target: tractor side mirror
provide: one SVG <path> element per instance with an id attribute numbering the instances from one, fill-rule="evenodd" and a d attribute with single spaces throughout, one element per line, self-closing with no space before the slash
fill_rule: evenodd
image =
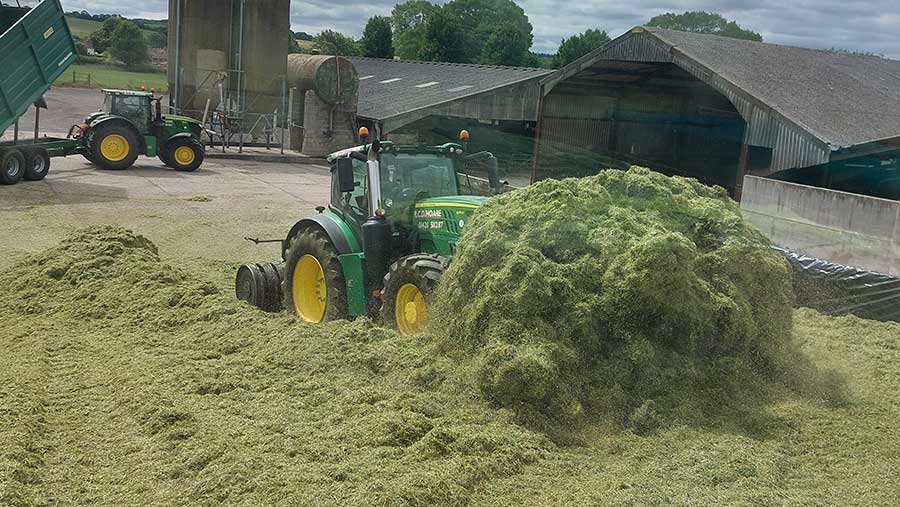
<path id="1" fill-rule="evenodd" d="M 341 193 L 354 192 L 355 186 L 353 171 L 353 162 L 351 158 L 341 157 L 336 160 L 336 166 L 339 190 Z"/>
<path id="2" fill-rule="evenodd" d="M 156 122 L 160 122 L 162 118 L 161 117 L 161 103 L 162 97 L 155 99 L 155 116 Z"/>

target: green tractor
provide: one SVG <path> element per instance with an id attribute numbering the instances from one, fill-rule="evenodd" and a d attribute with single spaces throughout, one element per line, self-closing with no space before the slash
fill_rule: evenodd
<path id="1" fill-rule="evenodd" d="M 68 136 L 78 142 L 77 152 L 102 169 L 121 170 L 131 167 L 139 155 L 156 156 L 166 165 L 178 171 L 195 171 L 203 162 L 205 151 L 201 138 L 202 127 L 199 121 L 186 117 L 161 114 L 161 97 L 154 97 L 152 93 L 120 90 L 103 90 L 104 100 L 102 108 L 88 117 L 83 124 L 73 126 Z"/>
<path id="2" fill-rule="evenodd" d="M 317 207 L 319 214 L 296 221 L 284 240 L 269 240 L 281 243 L 282 262 L 243 264 L 236 275 L 236 296 L 271 312 L 286 308 L 307 322 L 316 323 L 365 315 L 375 318 L 405 334 L 421 334 L 427 322 L 428 308 L 438 283 L 454 254 L 457 243 L 471 215 L 487 198 L 508 188 L 498 177 L 496 158 L 488 152 L 466 153 L 468 132 L 461 131 L 461 142 L 427 147 L 404 147 L 379 140 L 329 155 L 332 177 L 330 206 Z M 470 174 L 473 166 L 482 166 L 488 178 L 478 178 Z M 368 131 L 361 129 L 364 143 Z"/>

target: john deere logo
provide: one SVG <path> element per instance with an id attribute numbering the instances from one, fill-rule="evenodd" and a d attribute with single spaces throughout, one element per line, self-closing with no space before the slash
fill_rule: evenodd
<path id="1" fill-rule="evenodd" d="M 43 34 L 43 36 L 45 40 L 47 39 L 54 34 L 54 29 L 51 25 Z"/>

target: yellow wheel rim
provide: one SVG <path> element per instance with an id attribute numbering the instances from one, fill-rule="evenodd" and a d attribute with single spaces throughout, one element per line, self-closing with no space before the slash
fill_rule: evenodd
<path id="1" fill-rule="evenodd" d="M 187 146 L 179 146 L 174 153 L 174 158 L 177 163 L 182 166 L 187 166 L 193 163 L 196 157 L 193 149 Z"/>
<path id="2" fill-rule="evenodd" d="M 395 302 L 395 319 L 398 328 L 401 334 L 408 335 L 420 334 L 424 329 L 427 322 L 426 304 L 422 293 L 416 285 L 410 283 L 402 285 L 399 290 Z"/>
<path id="3" fill-rule="evenodd" d="M 325 313 L 327 298 L 327 290 L 324 271 L 318 260 L 313 255 L 304 255 L 300 259 L 294 269 L 292 276 L 292 291 L 293 303 L 296 314 L 307 322 L 318 323 L 322 321 Z"/>
<path id="4" fill-rule="evenodd" d="M 130 151 L 130 145 L 127 139 L 123 136 L 119 134 L 110 134 L 103 138 L 100 144 L 100 151 L 104 158 L 113 162 L 121 161 L 127 157 Z"/>

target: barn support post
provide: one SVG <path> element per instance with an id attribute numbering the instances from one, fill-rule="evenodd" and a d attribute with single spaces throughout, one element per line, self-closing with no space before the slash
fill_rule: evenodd
<path id="1" fill-rule="evenodd" d="M 736 176 L 734 188 L 734 197 L 736 201 L 740 202 L 744 175 L 747 174 L 747 170 L 749 161 L 749 147 L 746 143 L 742 143 L 741 145 L 739 158 L 736 171 Z"/>
<path id="2" fill-rule="evenodd" d="M 532 172 L 530 180 L 530 184 L 536 183 L 537 169 L 541 152 L 541 137 L 544 105 L 545 99 L 544 86 L 542 85 L 540 89 L 538 108 L 537 121 L 535 133 L 532 166 Z"/>

